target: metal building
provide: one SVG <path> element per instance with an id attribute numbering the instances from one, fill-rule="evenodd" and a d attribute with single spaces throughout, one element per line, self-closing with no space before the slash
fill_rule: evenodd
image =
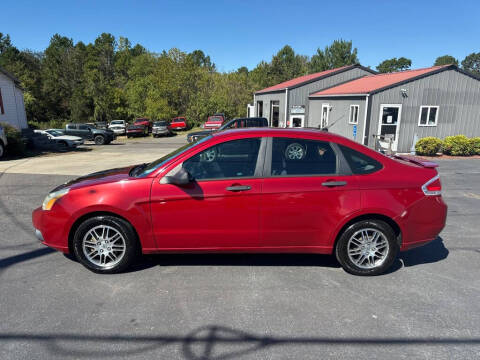
<path id="1" fill-rule="evenodd" d="M 269 120 L 269 125 L 275 127 L 300 127 L 307 126 L 306 121 L 309 115 L 309 103 L 308 99 L 310 94 L 319 90 L 334 86 L 366 75 L 377 74 L 372 70 L 357 64 L 320 72 L 303 76 L 257 91 L 254 95 L 254 116 L 265 117 Z"/>
<path id="2" fill-rule="evenodd" d="M 0 68 L 0 122 L 9 124 L 19 129 L 23 129 L 28 127 L 27 122 L 23 94 L 23 90 L 20 85 L 20 81 L 1 67 Z"/>
<path id="3" fill-rule="evenodd" d="M 400 152 L 411 152 L 416 138 L 431 136 L 442 138 L 451 135 L 463 134 L 471 137 L 480 136 L 480 79 L 469 73 L 464 71 L 453 65 L 448 65 L 393 73 L 370 75 L 311 94 L 309 98 L 309 109 L 308 126 L 328 125 L 329 131 L 343 135 L 371 147 L 380 135 L 392 138 L 392 150 Z"/>

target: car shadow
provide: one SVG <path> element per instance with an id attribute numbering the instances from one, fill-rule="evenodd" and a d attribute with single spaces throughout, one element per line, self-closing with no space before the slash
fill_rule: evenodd
<path id="1" fill-rule="evenodd" d="M 129 272 L 134 272 L 139 271 L 157 266 L 268 266 L 286 266 L 339 268 L 340 266 L 334 255 L 309 254 L 222 254 L 155 254 L 143 255 L 135 265 L 131 268 Z M 435 240 L 423 246 L 405 252 L 401 252 L 392 266 L 384 275 L 393 273 L 399 270 L 403 267 L 407 267 L 438 262 L 447 258 L 449 253 L 448 249 L 444 245 L 442 237 L 437 237 Z"/>

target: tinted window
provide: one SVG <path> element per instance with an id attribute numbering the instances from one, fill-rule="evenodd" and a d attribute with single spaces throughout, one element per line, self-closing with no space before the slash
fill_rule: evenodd
<path id="1" fill-rule="evenodd" d="M 234 140 L 215 145 L 197 154 L 183 163 L 183 167 L 197 180 L 245 177 L 254 177 L 260 144 L 260 138 L 250 138 L 248 139 Z"/>
<path id="2" fill-rule="evenodd" d="M 86 125 L 79 125 L 79 130 L 87 130 L 90 128 Z"/>
<path id="3" fill-rule="evenodd" d="M 345 146 L 339 145 L 340 149 L 342 150 L 343 154 L 351 169 L 354 174 L 369 174 L 379 170 L 382 168 L 382 164 L 368 156 L 362 153 Z"/>
<path id="4" fill-rule="evenodd" d="M 76 125 L 70 124 L 68 124 L 67 127 L 67 129 L 72 130 L 76 129 Z"/>
<path id="5" fill-rule="evenodd" d="M 337 156 L 328 142 L 301 139 L 287 138 L 273 138 L 272 151 L 272 161 L 271 176 L 302 175 L 312 175 L 337 174 Z"/>

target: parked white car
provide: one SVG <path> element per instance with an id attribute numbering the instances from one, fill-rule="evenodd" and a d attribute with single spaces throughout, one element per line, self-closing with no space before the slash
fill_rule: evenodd
<path id="1" fill-rule="evenodd" d="M 83 144 L 85 140 L 80 137 L 67 135 L 66 135 L 62 132 L 58 130 L 54 129 L 49 129 L 47 130 L 35 130 L 35 133 L 39 133 L 48 136 L 49 139 L 54 141 L 60 145 L 66 147 L 76 147 Z"/>
<path id="2" fill-rule="evenodd" d="M 3 128 L 0 124 L 0 158 L 2 158 L 4 156 L 6 147 L 7 145 L 7 139 Z"/>
<path id="3" fill-rule="evenodd" d="M 126 128 L 128 124 L 125 120 L 112 120 L 108 126 L 108 129 L 113 130 L 115 134 L 120 135 L 126 135 Z"/>

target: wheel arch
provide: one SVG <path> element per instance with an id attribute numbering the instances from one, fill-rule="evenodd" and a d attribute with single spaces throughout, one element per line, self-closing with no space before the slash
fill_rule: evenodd
<path id="1" fill-rule="evenodd" d="M 70 228 L 68 236 L 68 245 L 69 253 L 73 255 L 73 241 L 75 233 L 79 226 L 85 221 L 90 218 L 98 216 L 109 216 L 118 218 L 128 223 L 132 228 L 135 235 L 136 240 L 140 249 L 143 248 L 139 237 L 138 232 L 132 222 L 120 215 L 116 213 L 107 211 L 95 211 L 84 214 L 77 219 L 75 221 Z"/>
<path id="2" fill-rule="evenodd" d="M 399 248 L 402 244 L 402 231 L 400 226 L 395 220 L 390 217 L 383 214 L 375 213 L 365 213 L 367 214 L 362 214 L 355 217 L 347 221 L 340 229 L 336 234 L 334 244 L 332 250 L 336 248 L 338 241 L 343 233 L 348 227 L 357 222 L 365 220 L 379 220 L 383 221 L 392 227 L 392 228 L 395 233 L 397 241 Z"/>

